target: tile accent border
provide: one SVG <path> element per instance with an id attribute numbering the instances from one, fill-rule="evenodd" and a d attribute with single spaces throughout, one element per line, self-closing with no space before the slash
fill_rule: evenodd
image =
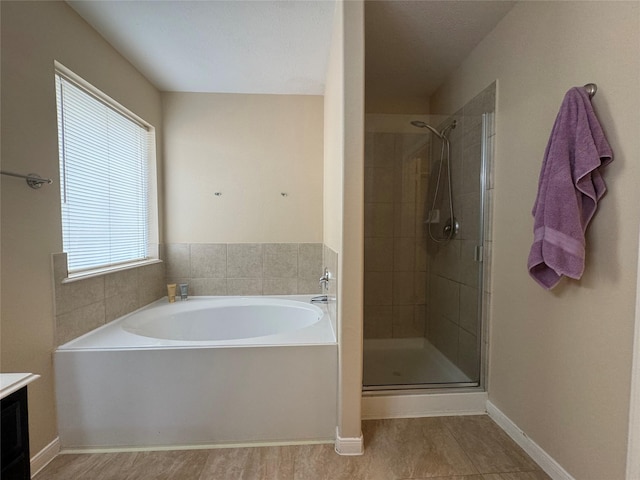
<path id="1" fill-rule="evenodd" d="M 362 434 L 358 437 L 341 437 L 339 434 L 339 430 L 336 426 L 336 434 L 335 449 L 336 453 L 342 456 L 358 456 L 364 454 L 364 440 Z"/>
<path id="2" fill-rule="evenodd" d="M 575 480 L 560 464 L 535 442 L 498 408 L 491 402 L 487 400 L 486 409 L 489 417 L 493 420 L 539 465 L 542 470 L 554 480 Z"/>

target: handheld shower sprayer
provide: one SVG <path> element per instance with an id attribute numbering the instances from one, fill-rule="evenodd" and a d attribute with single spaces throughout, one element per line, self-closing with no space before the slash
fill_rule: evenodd
<path id="1" fill-rule="evenodd" d="M 452 239 L 458 230 L 458 223 L 454 216 L 451 173 L 450 156 L 450 145 L 449 140 L 445 134 L 456 127 L 457 121 L 455 120 L 440 132 L 433 127 L 422 121 L 416 120 L 409 122 L 415 127 L 428 129 L 442 141 L 441 154 L 431 209 L 427 220 L 429 237 L 436 243 L 445 243 Z M 443 229 L 443 237 L 437 238 L 432 234 L 432 225 L 434 222 L 432 218 L 432 214 L 435 210 L 437 198 L 440 187 L 443 167 L 446 157 L 446 164 L 448 183 L 448 193 L 449 217 Z"/>

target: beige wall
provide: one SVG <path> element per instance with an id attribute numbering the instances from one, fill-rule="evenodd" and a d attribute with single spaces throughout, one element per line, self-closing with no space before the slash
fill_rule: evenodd
<path id="1" fill-rule="evenodd" d="M 52 365 L 52 353 L 55 342 L 51 254 L 62 250 L 60 219 L 56 111 L 54 83 L 54 59 L 60 62 L 155 126 L 160 127 L 161 111 L 160 96 L 156 89 L 63 2 L 2 2 L 1 4 L 2 64 L 1 77 L 2 169 L 22 173 L 34 172 L 54 180 L 53 185 L 46 185 L 37 191 L 28 188 L 24 181 L 6 176 L 1 177 L 1 249 L 1 275 L 2 281 L 1 316 L 2 343 L 0 360 L 2 372 L 34 372 L 42 376 L 29 387 L 30 432 L 32 456 L 53 440 L 57 436 Z"/>
<path id="2" fill-rule="evenodd" d="M 640 124 L 640 2 L 580 2 L 519 2 L 488 37 L 484 39 L 447 83 L 430 99 L 433 113 L 453 112 L 497 77 L 498 93 L 495 175 L 493 273 L 493 304 L 491 317 L 489 397 L 491 401 L 577 479 L 624 478 L 636 281 L 637 235 L 640 216 L 640 192 L 637 187 L 640 176 L 640 138 L 637 131 Z M 592 102 L 616 156 L 614 162 L 604 173 L 609 189 L 587 233 L 587 268 L 581 281 L 564 281 L 555 290 L 546 293 L 528 275 L 526 264 L 532 237 L 531 209 L 536 193 L 538 177 L 547 140 L 564 93 L 572 86 L 595 81 L 600 89 Z"/>
<path id="3" fill-rule="evenodd" d="M 179 93 L 162 93 L 165 139 L 166 209 L 166 243 L 237 243 L 322 242 L 322 202 L 323 97 L 310 96 Z"/>
<path id="4" fill-rule="evenodd" d="M 361 436 L 362 341 L 363 267 L 363 234 L 364 110 L 364 20 L 363 1 L 348 1 L 337 4 L 325 93 L 325 130 L 324 243 L 337 254 L 338 268 L 337 276 L 339 357 L 338 422 L 338 434 L 344 438 L 353 438 Z"/>

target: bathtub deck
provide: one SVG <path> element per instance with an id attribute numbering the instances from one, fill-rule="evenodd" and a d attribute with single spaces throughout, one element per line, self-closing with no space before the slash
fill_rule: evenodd
<path id="1" fill-rule="evenodd" d="M 355 457 L 340 457 L 333 450 L 333 445 L 315 445 L 179 451 L 67 455 L 60 455 L 35 476 L 34 480 L 249 480 L 374 480 L 424 479 L 436 477 L 441 480 L 548 480 L 548 476 L 487 416 L 471 416 L 412 419 L 377 420 L 362 422 L 366 448 L 364 455 Z"/>

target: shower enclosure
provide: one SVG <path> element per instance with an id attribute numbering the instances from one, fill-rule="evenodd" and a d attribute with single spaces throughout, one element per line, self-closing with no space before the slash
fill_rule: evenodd
<path id="1" fill-rule="evenodd" d="M 372 390 L 477 386 L 482 383 L 483 369 L 484 319 L 490 297 L 488 268 L 490 255 L 490 200 L 493 186 L 491 171 L 494 132 L 495 82 L 451 116 L 432 115 L 417 119 L 406 115 L 368 115 L 365 149 L 365 266 L 364 319 L 364 390 Z"/>

